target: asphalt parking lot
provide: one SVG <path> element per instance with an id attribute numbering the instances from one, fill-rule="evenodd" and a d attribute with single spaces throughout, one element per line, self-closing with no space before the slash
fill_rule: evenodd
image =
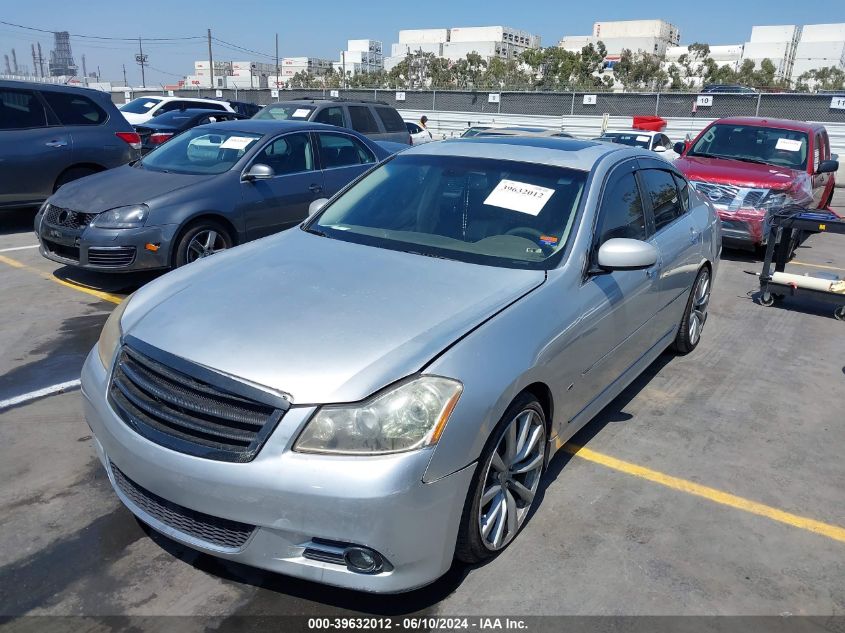
<path id="1" fill-rule="evenodd" d="M 254 570 L 201 555 L 144 529 L 118 502 L 95 455 L 74 382 L 114 303 L 149 278 L 83 275 L 39 257 L 31 229 L 32 212 L 6 212 L 0 226 L 0 404 L 0 507 L 0 615 L 201 615 L 205 616 L 383 614 L 760 615 L 845 613 L 845 459 L 845 428 L 841 405 L 845 373 L 845 324 L 834 319 L 829 305 L 789 298 L 781 305 L 764 309 L 754 299 L 760 263 L 743 253 L 728 253 L 717 274 L 704 340 L 695 352 L 683 358 L 665 354 L 557 455 L 545 477 L 540 506 L 512 547 L 486 565 L 471 569 L 457 565 L 435 585 L 401 596 L 366 596 Z M 815 235 L 796 253 L 795 270 L 845 270 L 842 238 Z M 19 396 L 65 384 L 65 390 L 16 403 Z M 845 191 L 838 190 L 837 207 L 845 208 Z"/>

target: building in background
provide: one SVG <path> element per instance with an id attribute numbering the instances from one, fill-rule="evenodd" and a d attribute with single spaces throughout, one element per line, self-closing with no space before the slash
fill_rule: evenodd
<path id="1" fill-rule="evenodd" d="M 309 57 L 285 57 L 280 60 L 281 73 L 276 82 L 278 87 L 283 87 L 287 85 L 293 77 L 299 73 L 307 73 L 313 76 L 317 77 L 325 75 L 330 69 L 339 64 L 335 61 L 323 58 Z M 271 78 L 270 83 L 272 88 L 273 78 Z"/>
<path id="2" fill-rule="evenodd" d="M 49 74 L 54 77 L 65 76 L 71 77 L 76 75 L 78 71 L 78 67 L 74 61 L 71 49 L 69 32 L 63 31 L 61 32 L 54 32 L 54 49 L 50 52 L 49 67 Z"/>
<path id="3" fill-rule="evenodd" d="M 680 33 L 678 28 L 670 23 L 659 19 L 645 20 L 613 21 L 594 22 L 592 35 L 568 35 L 559 41 L 559 47 L 572 52 L 579 52 L 586 46 L 590 44 L 596 45 L 600 40 L 605 45 L 609 58 L 617 57 L 626 49 L 636 52 L 643 52 L 662 57 L 666 54 L 668 48 L 678 46 L 680 42 Z"/>
<path id="4" fill-rule="evenodd" d="M 347 49 L 340 53 L 338 67 L 348 76 L 353 76 L 360 73 L 378 72 L 384 69 L 384 61 L 381 41 L 365 39 L 347 40 Z"/>
<path id="5" fill-rule="evenodd" d="M 806 25 L 802 27 L 799 41 L 795 49 L 791 73 L 791 81 L 797 81 L 803 73 L 829 67 L 845 70 L 845 22 L 836 24 L 824 24 Z"/>
<path id="6" fill-rule="evenodd" d="M 501 59 L 516 59 L 524 50 L 541 47 L 540 37 L 526 31 L 505 26 L 489 26 L 485 27 L 459 27 L 435 29 L 420 29 L 400 30 L 399 35 L 399 42 L 392 44 L 390 57 L 385 58 L 384 67 L 389 70 L 406 58 L 408 54 L 427 53 L 453 61 L 461 60 L 471 53 L 477 53 L 487 60 L 497 57 Z"/>
<path id="7" fill-rule="evenodd" d="M 742 61 L 749 60 L 755 62 L 755 67 L 759 68 L 764 59 L 769 59 L 774 65 L 776 70 L 774 79 L 778 81 L 791 78 L 796 48 L 800 37 L 801 27 L 794 25 L 767 25 L 763 26 L 753 26 L 750 38 L 744 45 Z"/>

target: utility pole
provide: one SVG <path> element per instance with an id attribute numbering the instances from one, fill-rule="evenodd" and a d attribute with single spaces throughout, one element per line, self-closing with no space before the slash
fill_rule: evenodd
<path id="1" fill-rule="evenodd" d="M 207 31 L 208 45 L 209 66 L 210 72 L 210 83 L 212 88 L 216 87 L 215 86 L 214 79 L 214 69 L 212 52 L 211 33 L 210 27 Z"/>
<path id="2" fill-rule="evenodd" d="M 148 56 L 143 53 L 141 37 L 139 35 L 139 54 L 136 54 L 135 58 L 137 63 L 141 66 L 142 83 L 142 87 L 145 87 L 145 67 L 148 57 Z"/>
<path id="3" fill-rule="evenodd" d="M 278 32 L 275 35 L 275 49 L 276 69 L 274 83 L 274 87 L 277 91 L 278 96 L 279 82 L 279 75 L 280 71 L 279 64 L 278 41 Z M 277 102 L 279 99 L 277 96 Z"/>
<path id="4" fill-rule="evenodd" d="M 124 86 L 128 87 L 126 72 L 125 65 L 124 63 L 123 66 L 122 64 L 123 70 Z"/>
<path id="5" fill-rule="evenodd" d="M 40 74 L 41 78 L 45 76 L 44 69 L 44 59 L 41 47 L 40 42 L 37 43 L 38 57 L 38 61 Z"/>
<path id="6" fill-rule="evenodd" d="M 345 50 L 341 53 L 342 57 L 342 61 L 341 59 L 342 65 L 342 81 L 341 86 L 344 90 L 346 87 L 346 73 L 345 54 Z"/>

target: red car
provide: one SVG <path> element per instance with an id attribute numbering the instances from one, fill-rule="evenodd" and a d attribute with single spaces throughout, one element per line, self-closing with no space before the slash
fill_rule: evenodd
<path id="1" fill-rule="evenodd" d="M 674 163 L 687 177 L 700 196 L 713 204 L 722 222 L 723 237 L 727 245 L 752 248 L 762 245 L 767 237 L 769 219 L 773 213 L 788 205 L 826 209 L 833 195 L 834 177 L 839 162 L 831 159 L 828 134 L 821 124 L 798 121 L 749 117 L 722 118 L 709 125 L 690 143 L 677 143 L 674 150 L 681 155 Z"/>

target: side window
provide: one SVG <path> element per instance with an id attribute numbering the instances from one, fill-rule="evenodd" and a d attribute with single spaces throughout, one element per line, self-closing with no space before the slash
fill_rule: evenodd
<path id="1" fill-rule="evenodd" d="M 688 211 L 690 207 L 690 191 L 688 182 L 684 178 L 673 173 L 673 176 L 679 193 L 681 205 L 684 211 Z"/>
<path id="2" fill-rule="evenodd" d="M 33 92 L 26 90 L 0 89 L 0 129 L 7 130 L 43 127 L 47 125 L 46 111 L 41 102 Z"/>
<path id="3" fill-rule="evenodd" d="M 374 163 L 375 157 L 372 152 L 356 139 L 348 135 L 325 133 L 317 133 L 323 169 L 327 169 L 355 165 Z"/>
<path id="4" fill-rule="evenodd" d="M 333 106 L 324 108 L 318 112 L 312 121 L 341 127 L 345 127 L 342 107 L 336 106 Z"/>
<path id="5" fill-rule="evenodd" d="M 265 164 L 271 167 L 277 176 L 314 170 L 313 150 L 309 133 L 296 133 L 283 136 L 274 140 L 257 155 L 255 162 Z"/>
<path id="6" fill-rule="evenodd" d="M 45 91 L 41 93 L 62 124 L 67 125 L 100 125 L 108 119 L 107 113 L 90 99 L 84 96 L 67 93 Z"/>
<path id="7" fill-rule="evenodd" d="M 610 239 L 617 238 L 627 238 L 645 240 L 647 236 L 645 218 L 643 206 L 638 185 L 633 173 L 629 172 L 620 175 L 616 174 L 611 176 L 603 194 L 599 212 L 599 218 L 596 233 L 598 239 L 595 245 L 599 245 Z"/>
<path id="8" fill-rule="evenodd" d="M 659 231 L 679 217 L 683 215 L 685 210 L 680 198 L 673 176 L 670 172 L 654 169 L 645 169 L 640 172 L 644 180 L 644 184 L 652 204 L 655 226 L 655 231 Z"/>
<path id="9" fill-rule="evenodd" d="M 661 144 L 668 149 L 672 149 L 673 144 L 672 143 L 670 139 L 665 134 L 661 134 Z"/>
<path id="10" fill-rule="evenodd" d="M 408 132 L 412 134 L 417 134 L 421 132 L 422 130 L 419 126 L 414 123 L 408 122 L 406 125 Z"/>
<path id="11" fill-rule="evenodd" d="M 395 109 L 385 106 L 376 106 L 375 109 L 387 132 L 403 132 L 407 131 L 403 120 L 399 114 Z"/>
<path id="12" fill-rule="evenodd" d="M 350 105 L 348 108 L 350 115 L 352 128 L 357 131 L 363 134 L 371 134 L 380 132 L 377 124 L 368 106 L 354 106 Z"/>
<path id="13" fill-rule="evenodd" d="M 156 115 L 180 109 L 186 102 L 176 101 L 170 101 L 162 104 L 158 110 L 156 110 Z"/>
<path id="14" fill-rule="evenodd" d="M 814 141 L 813 164 L 813 173 L 817 172 L 819 164 L 823 160 L 825 155 L 824 150 L 824 143 L 820 133 L 816 133 Z"/>

